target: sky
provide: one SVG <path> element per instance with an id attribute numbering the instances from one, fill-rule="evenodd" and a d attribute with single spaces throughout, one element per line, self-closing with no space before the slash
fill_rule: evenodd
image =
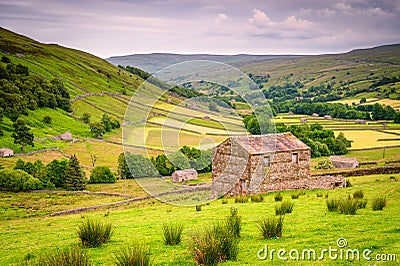
<path id="1" fill-rule="evenodd" d="M 0 26 L 45 43 L 53 43 L 89 52 L 103 58 L 118 55 L 160 52 L 183 53 L 236 54 L 242 53 L 255 54 L 313 54 L 346 52 L 358 48 L 365 48 L 388 44 L 400 43 L 400 0 L 207 0 L 77 0 L 0 0 Z"/>

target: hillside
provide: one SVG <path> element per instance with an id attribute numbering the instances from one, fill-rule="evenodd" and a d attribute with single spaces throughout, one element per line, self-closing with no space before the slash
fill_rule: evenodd
<path id="1" fill-rule="evenodd" d="M 366 100 L 363 105 L 377 102 L 400 109 L 400 67 L 400 44 L 396 44 L 366 49 L 361 49 L 342 54 L 310 56 L 288 59 L 265 60 L 257 62 L 235 63 L 235 66 L 256 78 L 267 77 L 258 83 L 267 91 L 266 96 L 277 101 L 298 98 L 310 98 L 322 102 L 333 101 L 359 105 L 362 98 Z"/>
<path id="2" fill-rule="evenodd" d="M 154 73 L 168 66 L 186 61 L 201 60 L 208 60 L 221 62 L 229 64 L 233 63 L 266 60 L 276 59 L 291 58 L 295 58 L 300 56 L 290 55 L 253 55 L 249 54 L 227 55 L 196 54 L 181 54 L 159 53 L 153 53 L 149 54 L 135 54 L 123 56 L 116 56 L 105 59 L 111 63 L 115 65 L 132 66 L 142 69 L 150 73 Z"/>
<path id="3" fill-rule="evenodd" d="M 61 80 L 63 85 L 69 93 L 71 110 L 57 108 L 41 107 L 32 110 L 28 108 L 19 116 L 25 119 L 35 138 L 34 147 L 26 146 L 25 151 L 29 152 L 49 148 L 58 148 L 66 155 L 77 154 L 81 163 L 88 167 L 92 167 L 92 157 L 97 156 L 96 165 L 104 165 L 111 166 L 116 171 L 117 157 L 122 151 L 122 128 L 116 129 L 106 133 L 101 140 L 93 137 L 89 125 L 82 120 L 83 114 L 88 114 L 91 122 L 99 122 L 106 113 L 110 119 L 117 120 L 123 127 L 125 123 L 135 123 L 143 120 L 147 123 L 146 132 L 143 137 L 146 145 L 139 145 L 144 141 L 138 141 L 134 136 L 132 152 L 146 155 L 146 149 L 150 147 L 149 154 L 153 155 L 162 152 L 161 129 L 167 127 L 166 132 L 174 136 L 181 130 L 175 127 L 184 121 L 183 131 L 179 136 L 182 145 L 199 146 L 201 135 L 210 130 L 215 133 L 215 141 L 222 141 L 226 136 L 222 126 L 217 122 L 219 114 L 215 115 L 183 106 L 177 107 L 175 105 L 185 99 L 185 94 L 175 89 L 173 94 L 161 96 L 158 102 L 151 106 L 147 104 L 149 95 L 163 95 L 164 90 L 150 83 L 146 84 L 146 88 L 141 95 L 135 95 L 130 104 L 130 116 L 124 118 L 131 97 L 138 87 L 143 83 L 145 76 L 139 69 L 136 74 L 128 72 L 124 69 L 115 66 L 102 59 L 87 53 L 53 44 L 43 44 L 26 37 L 0 28 L 0 57 L 6 56 L 10 60 L 12 65 L 20 64 L 29 69 L 29 76 L 41 80 Z M 4 134 L 0 139 L 0 147 L 7 147 L 13 149 L 15 153 L 20 152 L 20 145 L 14 144 L 11 135 L 13 131 L 12 125 L 13 121 L 6 114 L 0 122 L 0 127 Z M 23 157 L 27 160 L 42 159 L 45 163 L 55 158 L 65 156 L 60 153 L 54 152 L 35 156 Z M 65 142 L 53 138 L 67 131 L 71 133 L 76 142 Z M 14 164 L 17 158 L 0 159 L 0 165 L 7 166 Z M 241 119 L 230 121 L 234 127 L 242 125 Z M 51 117 L 51 125 L 43 122 L 45 116 Z M 191 119 L 195 117 L 207 117 L 211 119 L 207 121 L 200 119 Z M 1 62 L 1 68 L 6 69 L 9 64 Z M 170 114 L 166 126 L 165 118 Z M 145 111 L 150 110 L 150 117 Z"/>

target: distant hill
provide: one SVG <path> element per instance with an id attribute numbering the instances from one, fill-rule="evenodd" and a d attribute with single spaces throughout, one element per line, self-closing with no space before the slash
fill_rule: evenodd
<path id="1" fill-rule="evenodd" d="M 200 60 L 208 60 L 226 63 L 231 64 L 229 63 L 245 62 L 265 60 L 295 58 L 300 56 L 294 55 L 254 55 L 248 54 L 226 55 L 198 54 L 182 54 L 160 53 L 152 53 L 150 54 L 135 54 L 123 56 L 118 56 L 107 58 L 106 60 L 111 63 L 115 65 L 131 66 L 139 68 L 145 71 L 150 73 L 154 73 L 170 65 L 187 61 Z"/>

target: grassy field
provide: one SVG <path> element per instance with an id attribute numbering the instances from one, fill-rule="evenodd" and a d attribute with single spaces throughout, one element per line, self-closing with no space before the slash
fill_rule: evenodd
<path id="1" fill-rule="evenodd" d="M 224 219 L 232 206 L 237 207 L 242 220 L 243 227 L 239 247 L 238 261 L 229 261 L 220 265 L 258 265 L 271 262 L 270 260 L 260 261 L 257 257 L 257 252 L 268 244 L 268 249 L 299 249 L 314 249 L 318 252 L 325 248 L 337 248 L 336 242 L 338 238 L 345 238 L 349 244 L 346 248 L 363 250 L 367 248 L 372 250 L 371 256 L 378 254 L 397 254 L 397 262 L 389 262 L 384 265 L 396 265 L 399 259 L 400 237 L 400 191 L 399 174 L 396 175 L 376 175 L 350 178 L 353 187 L 329 191 L 305 191 L 305 195 L 295 200 L 290 199 L 291 192 L 282 192 L 283 199 L 295 202 L 293 213 L 285 215 L 283 233 L 281 239 L 261 240 L 256 223 L 264 216 L 274 216 L 274 193 L 267 194 L 263 203 L 253 203 L 235 204 L 232 199 L 228 199 L 228 204 L 221 204 L 221 199 L 203 206 L 201 212 L 196 212 L 194 207 L 180 207 L 164 204 L 154 200 L 148 200 L 116 208 L 99 210 L 82 214 L 45 218 L 40 216 L 23 218 L 27 212 L 26 208 L 35 210 L 35 205 L 43 211 L 34 212 L 39 215 L 52 211 L 56 202 L 64 201 L 63 207 L 73 207 L 75 203 L 88 201 L 87 196 L 80 195 L 70 196 L 39 194 L 31 195 L 23 193 L 14 193 L 2 192 L 1 203 L 2 207 L 0 231 L 1 236 L 0 241 L 0 265 L 9 265 L 21 263 L 29 256 L 34 260 L 58 247 L 62 248 L 79 242 L 76 234 L 78 226 L 88 217 L 101 219 L 112 223 L 115 229 L 111 242 L 99 248 L 86 249 L 96 265 L 113 265 L 113 253 L 124 247 L 134 243 L 146 243 L 150 248 L 154 265 L 195 265 L 188 248 L 190 235 L 194 232 Z M 366 208 L 358 210 L 357 215 L 349 215 L 327 212 L 324 195 L 328 194 L 328 199 L 343 197 L 361 189 L 368 201 Z M 163 246 L 161 229 L 163 221 L 181 222 L 185 226 L 183 242 L 175 247 Z M 381 211 L 371 211 L 371 201 L 376 195 L 376 191 L 387 198 L 387 206 Z M 325 260 L 310 262 L 315 265 L 354 264 L 340 260 L 331 260 L 325 255 Z M 30 201 L 22 206 L 14 205 L 27 197 L 36 196 L 34 204 Z M 273 264 L 287 263 L 278 260 L 275 252 Z M 300 265 L 310 265 L 309 260 L 295 262 Z M 106 189 L 120 191 L 117 184 L 116 187 Z M 14 208 L 23 209 L 19 212 L 9 210 Z M 361 258 L 361 261 L 356 263 L 369 264 Z M 317 197 L 317 193 L 321 193 L 324 197 Z M 102 197 L 92 202 L 99 200 L 104 201 Z M 135 190 L 135 186 L 128 189 Z"/>

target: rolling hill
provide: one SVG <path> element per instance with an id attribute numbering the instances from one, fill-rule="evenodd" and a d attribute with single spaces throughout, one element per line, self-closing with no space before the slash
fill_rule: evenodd
<path id="1" fill-rule="evenodd" d="M 112 166 L 115 170 L 118 156 L 122 151 L 122 128 L 106 133 L 102 139 L 93 138 L 89 125 L 81 121 L 84 113 L 89 114 L 91 122 L 99 122 L 104 113 L 123 124 L 134 123 L 149 119 L 145 135 L 146 147 L 138 145 L 132 148 L 132 152 L 144 154 L 148 147 L 151 155 L 160 153 L 163 147 L 160 143 L 160 132 L 163 127 L 168 127 L 168 131 L 175 134 L 180 131 L 173 126 L 180 121 L 185 121 L 184 131 L 180 137 L 183 144 L 194 146 L 199 146 L 199 138 L 208 129 L 216 131 L 216 125 L 212 120 L 217 120 L 218 116 L 182 106 L 178 108 L 174 105 L 185 99 L 175 94 L 162 96 L 154 106 L 146 106 L 146 99 L 151 95 L 165 93 L 162 89 L 151 83 L 146 85 L 145 94 L 135 95 L 130 104 L 131 111 L 129 118 L 124 117 L 129 103 L 134 92 L 144 81 L 143 77 L 128 72 L 109 63 L 102 59 L 87 53 L 53 44 L 43 44 L 26 37 L 1 28 L 0 33 L 0 57 L 4 56 L 10 59 L 12 64 L 20 64 L 29 68 L 29 75 L 48 80 L 60 79 L 69 93 L 72 112 L 68 112 L 59 108 L 38 108 L 34 111 L 28 110 L 23 116 L 35 137 L 35 146 L 25 148 L 28 152 L 38 150 L 57 147 L 65 154 L 69 155 L 76 154 L 83 165 L 90 167 L 92 155 L 97 157 L 97 165 L 105 165 Z M 4 135 L 0 137 L 0 146 L 12 148 L 16 154 L 20 151 L 20 146 L 13 143 L 12 135 L 12 120 L 5 115 L 0 123 Z M 24 159 L 33 160 L 39 158 L 45 162 L 64 155 L 52 152 L 42 155 L 38 154 Z M 67 131 L 71 132 L 74 138 L 80 140 L 75 142 L 65 142 L 53 138 Z M 17 158 L 7 158 L 0 161 L 3 166 L 12 165 Z M 163 125 L 163 121 L 172 109 L 176 109 L 168 119 L 170 125 Z M 50 125 L 43 122 L 43 116 L 50 116 L 52 121 Z M 196 120 L 192 117 L 210 117 L 211 121 Z M 242 125 L 241 120 L 234 120 L 234 124 Z M 149 118 L 144 111 L 149 109 L 151 113 Z M 6 68 L 7 64 L 2 61 L 1 66 Z M 223 137 L 215 136 L 220 142 Z"/>

